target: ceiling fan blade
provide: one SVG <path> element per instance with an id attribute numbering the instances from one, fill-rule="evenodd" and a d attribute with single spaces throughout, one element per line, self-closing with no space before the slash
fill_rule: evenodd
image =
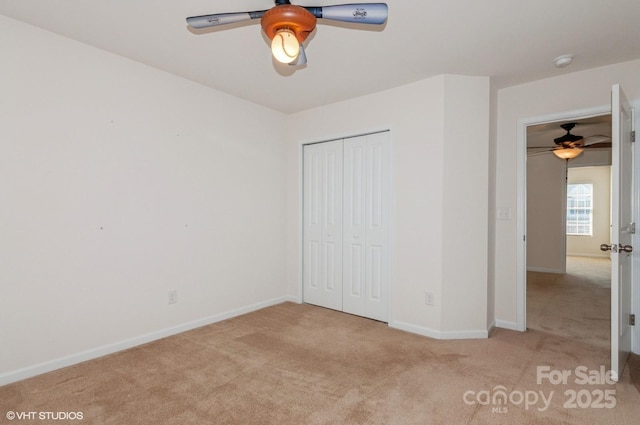
<path id="1" fill-rule="evenodd" d="M 598 144 L 604 142 L 610 142 L 611 138 L 612 137 L 601 135 L 595 135 L 593 136 L 589 136 L 584 139 L 584 144 L 585 146 L 589 146 L 594 144 Z"/>
<path id="2" fill-rule="evenodd" d="M 317 18 L 322 19 L 346 22 L 379 25 L 383 24 L 386 20 L 388 15 L 388 7 L 386 3 L 357 3 L 353 4 L 347 4 L 319 7 L 304 7 Z"/>
<path id="3" fill-rule="evenodd" d="M 528 151 L 527 154 L 528 157 L 534 156 L 538 156 L 544 154 L 546 154 L 553 151 L 553 149 L 545 149 L 547 150 L 532 151 Z"/>
<path id="4" fill-rule="evenodd" d="M 584 146 L 587 148 L 593 149 L 604 148 L 610 148 L 612 147 L 612 143 L 610 142 L 602 142 L 598 143 L 594 143 Z"/>
<path id="5" fill-rule="evenodd" d="M 186 18 L 187 23 L 192 27 L 198 29 L 225 25 L 255 19 L 260 19 L 266 11 L 255 11 L 253 12 L 223 13 L 190 17 Z"/>
<path id="6" fill-rule="evenodd" d="M 302 43 L 300 43 L 300 48 L 298 56 L 294 62 L 289 63 L 290 66 L 299 66 L 304 65 L 307 63 L 307 59 L 304 47 Z"/>

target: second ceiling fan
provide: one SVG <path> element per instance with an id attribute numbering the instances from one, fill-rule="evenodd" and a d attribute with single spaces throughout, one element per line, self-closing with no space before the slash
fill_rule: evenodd
<path id="1" fill-rule="evenodd" d="M 306 65 L 306 56 L 303 43 L 315 28 L 317 19 L 321 19 L 361 24 L 380 25 L 385 23 L 388 13 L 388 6 L 384 3 L 357 3 L 318 7 L 307 7 L 292 5 L 289 0 L 275 0 L 275 6 L 267 10 L 247 12 L 222 13 L 189 17 L 186 22 L 193 28 L 197 29 L 222 26 L 240 22 L 260 19 L 262 28 L 271 41 L 271 46 L 274 57 L 280 62 L 292 65 Z"/>
<path id="2" fill-rule="evenodd" d="M 611 148 L 611 137 L 598 135 L 588 137 L 572 134 L 571 130 L 578 124 L 574 123 L 566 123 L 559 126 L 567 132 L 562 136 L 554 139 L 556 147 L 551 149 L 544 147 L 532 147 L 528 148 L 530 154 L 534 154 L 548 152 L 552 152 L 559 158 L 567 160 L 575 158 L 582 153 L 585 148 Z"/>

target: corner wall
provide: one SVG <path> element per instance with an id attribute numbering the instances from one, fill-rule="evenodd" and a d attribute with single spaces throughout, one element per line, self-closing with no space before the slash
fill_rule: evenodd
<path id="1" fill-rule="evenodd" d="M 487 337 L 487 292 L 488 235 L 487 228 L 488 188 L 489 78 L 453 76 L 446 75 L 432 78 L 394 89 L 294 114 L 290 118 L 287 185 L 287 280 L 289 293 L 301 300 L 300 275 L 300 240 L 301 158 L 303 144 L 322 141 L 387 129 L 391 130 L 393 157 L 393 187 L 394 205 L 392 217 L 392 303 L 390 325 L 436 338 Z M 435 293 L 435 306 L 425 306 L 425 290 Z M 457 249 L 459 243 L 469 243 L 472 249 L 465 255 Z M 465 198 L 475 204 L 474 214 L 467 214 Z M 461 156 L 460 151 L 469 153 Z"/>
<path id="2" fill-rule="evenodd" d="M 445 79 L 445 116 L 443 200 L 443 233 L 442 330 L 452 337 L 459 331 L 465 338 L 470 324 L 476 324 L 475 331 L 488 330 L 493 322 L 487 322 L 488 266 L 488 230 L 486 224 L 488 220 L 489 178 L 489 81 L 485 78 L 472 78 L 447 75 Z M 483 332 L 477 332 L 479 338 Z"/>

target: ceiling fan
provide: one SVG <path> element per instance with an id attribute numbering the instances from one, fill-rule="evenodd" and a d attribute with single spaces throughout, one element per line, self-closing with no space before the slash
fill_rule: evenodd
<path id="1" fill-rule="evenodd" d="M 567 133 L 560 137 L 554 139 L 554 142 L 557 146 L 551 149 L 544 147 L 529 147 L 528 150 L 536 150 L 528 153 L 538 154 L 536 153 L 552 152 L 559 158 L 567 160 L 575 158 L 582 153 L 585 148 L 611 148 L 611 137 L 599 135 L 585 137 L 577 135 L 571 133 L 571 131 L 576 125 L 576 123 L 563 123 L 560 127 L 564 129 Z"/>
<path id="2" fill-rule="evenodd" d="M 225 13 L 189 17 L 185 20 L 193 28 L 198 29 L 222 26 L 239 22 L 260 19 L 262 28 L 265 33 L 272 41 L 271 46 L 274 57 L 280 62 L 292 65 L 304 65 L 307 61 L 303 43 L 315 28 L 317 19 L 322 19 L 360 24 L 383 25 L 387 18 L 388 6 L 384 3 L 361 3 L 347 4 L 319 7 L 307 7 L 292 5 L 289 0 L 275 0 L 275 6 L 267 10 L 247 12 Z"/>

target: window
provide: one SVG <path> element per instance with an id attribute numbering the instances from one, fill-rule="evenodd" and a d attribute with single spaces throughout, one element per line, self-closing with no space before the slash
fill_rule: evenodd
<path id="1" fill-rule="evenodd" d="M 593 184 L 567 184 L 567 214 L 566 231 L 567 235 L 585 235 L 592 236 L 593 212 Z"/>

